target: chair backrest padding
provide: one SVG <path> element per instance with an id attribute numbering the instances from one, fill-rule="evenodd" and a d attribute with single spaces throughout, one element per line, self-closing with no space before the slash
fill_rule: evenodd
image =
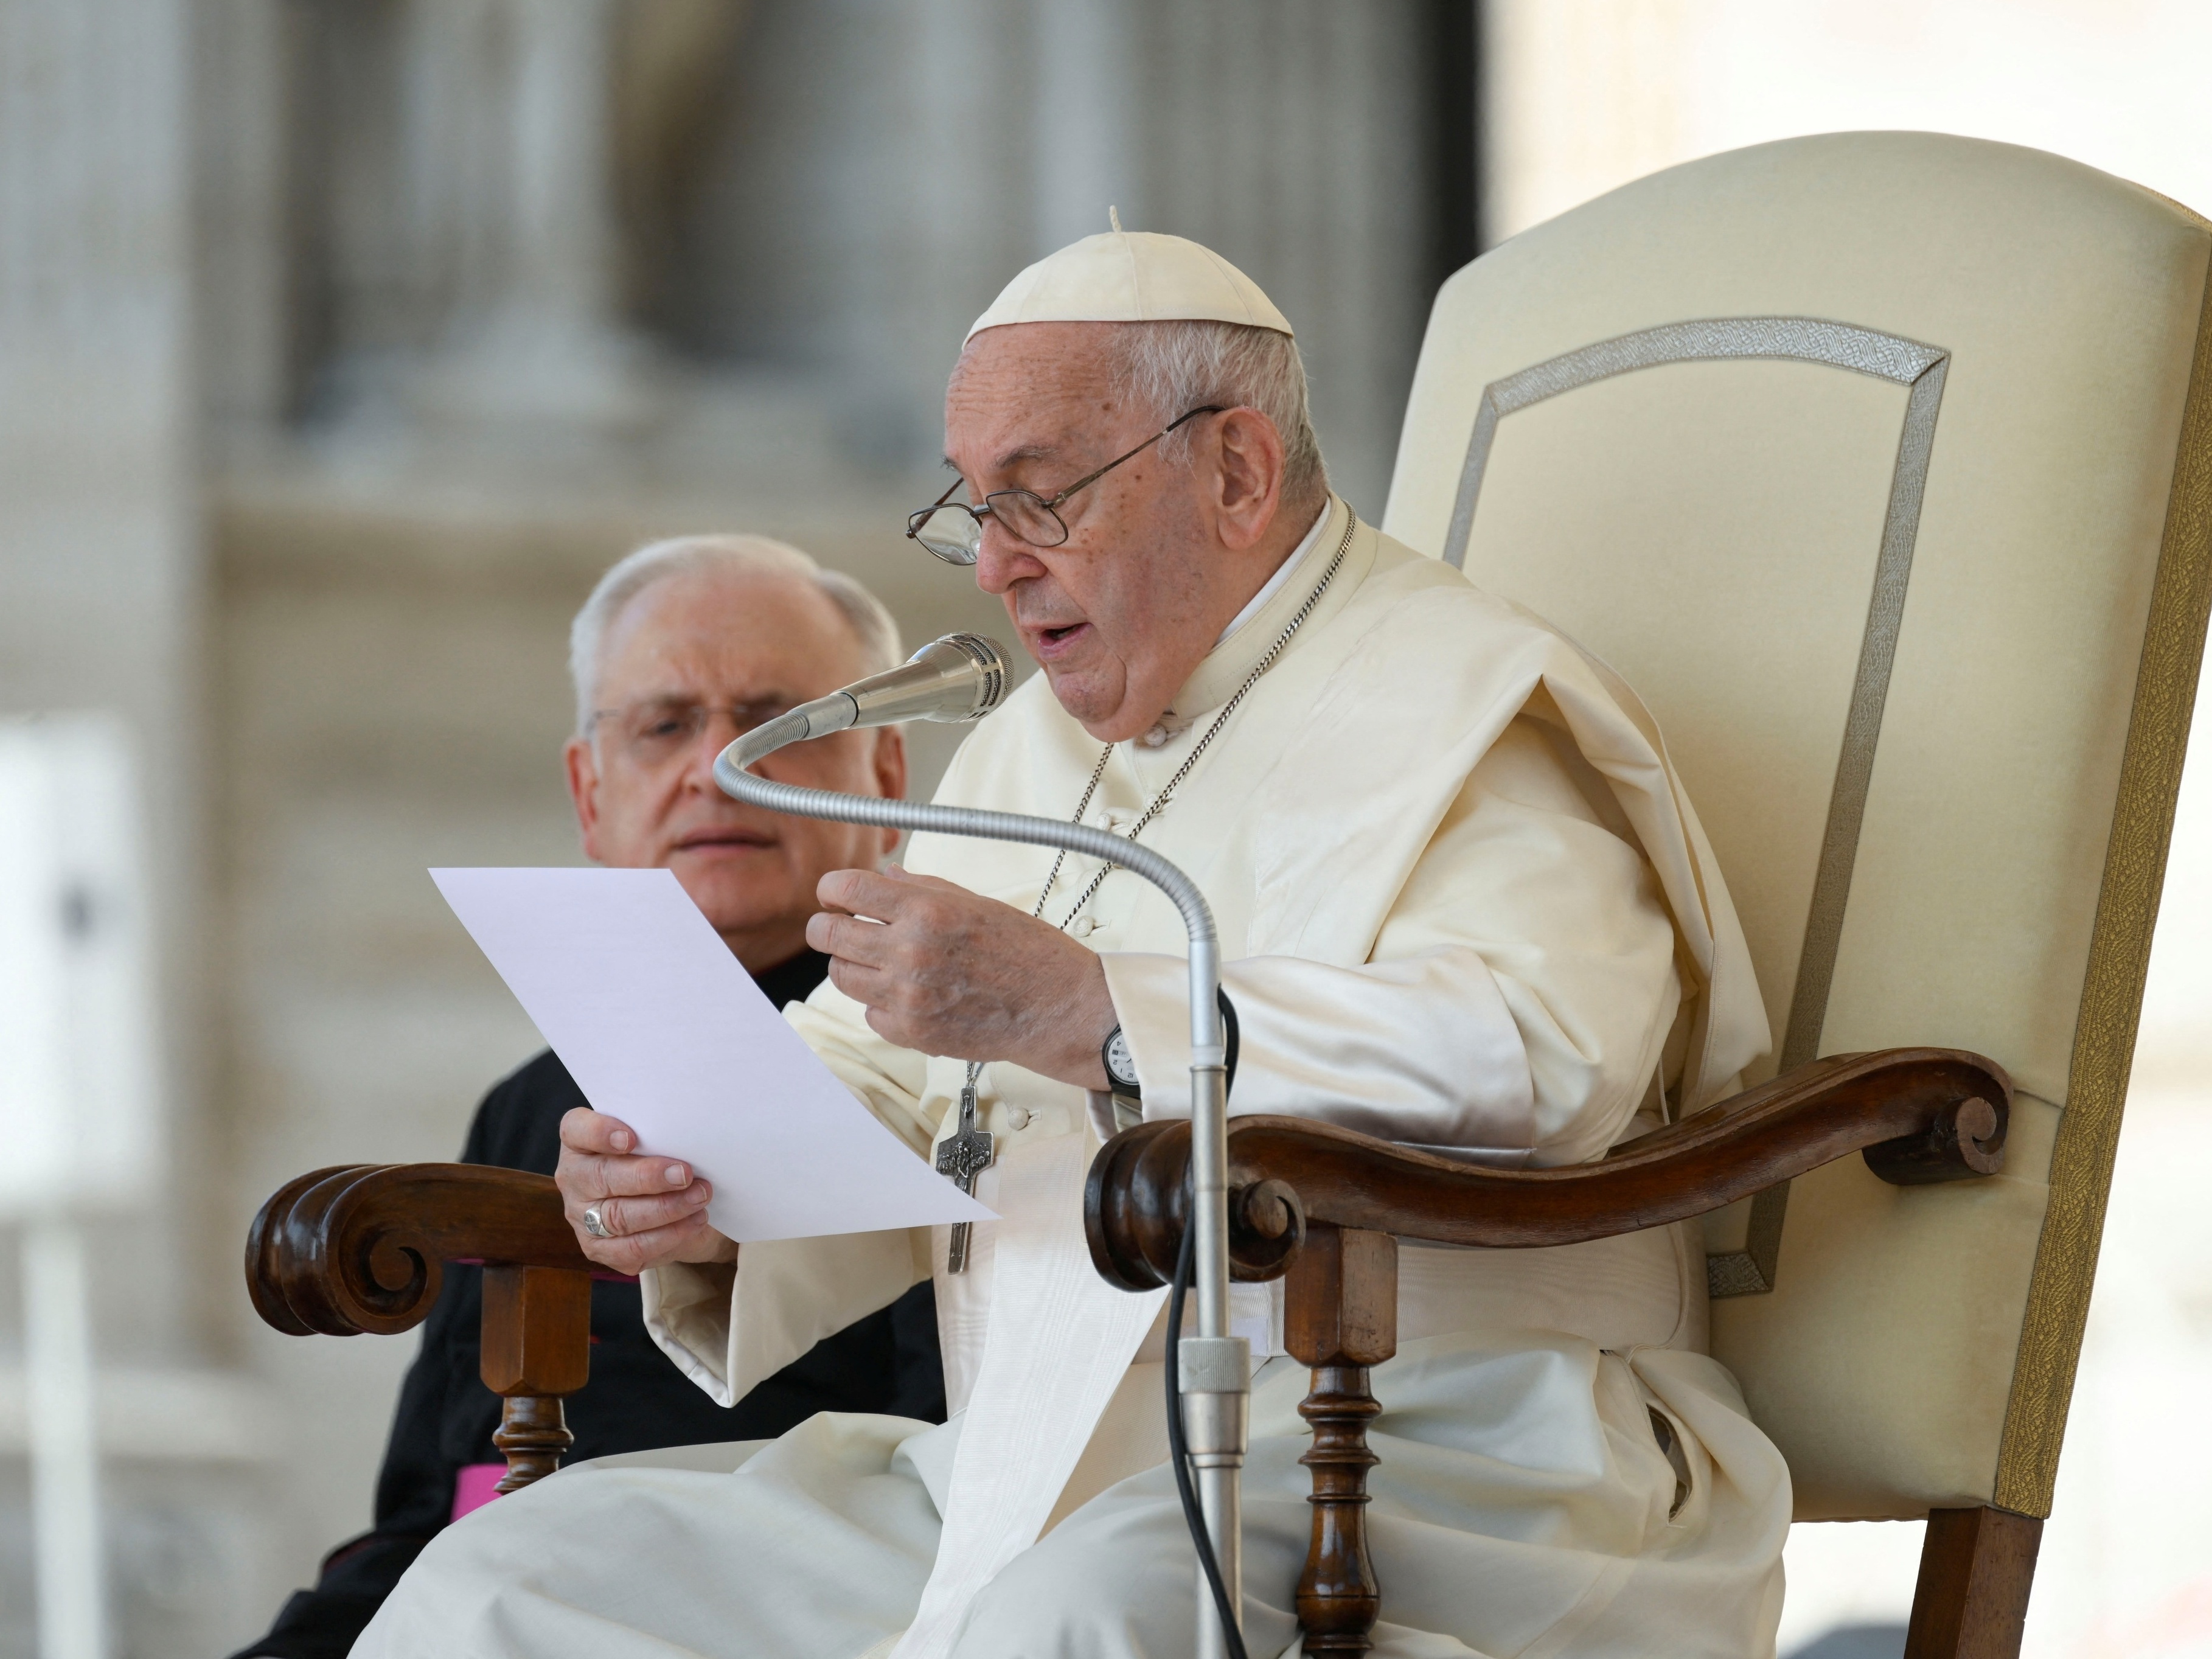
<path id="1" fill-rule="evenodd" d="M 1510 240 L 1456 275 L 1440 293 L 1416 375 L 1384 528 L 1548 617 L 1617 667 L 1651 705 L 1719 855 L 1753 950 L 1779 1048 L 1765 1069 L 1827 1054 L 1920 1042 L 1978 1049 L 2005 1065 L 2020 1091 L 2004 1176 L 1947 1188 L 1889 1188 L 1850 1158 L 1711 1229 L 1717 1291 L 1772 1290 L 1715 1300 L 1714 1346 L 1792 1464 L 1801 1518 L 1902 1516 L 1980 1502 L 2046 1514 L 2091 1277 L 2212 581 L 2212 226 L 2152 192 L 2040 152 L 1945 137 L 1887 132 L 1797 139 L 1710 158 L 1635 183 Z"/>

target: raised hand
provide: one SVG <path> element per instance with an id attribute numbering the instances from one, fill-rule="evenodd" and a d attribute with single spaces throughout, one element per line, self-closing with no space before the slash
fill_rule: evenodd
<path id="1" fill-rule="evenodd" d="M 829 975 L 839 989 L 867 1006 L 867 1024 L 888 1041 L 926 1054 L 985 1061 L 1009 1061 L 1082 1088 L 1107 1086 L 1098 1050 L 1116 1019 L 1103 967 L 1094 953 L 1045 922 L 951 883 L 895 868 L 880 872 L 846 869 L 823 877 L 816 894 L 823 908 L 807 925 L 807 943 L 832 957 Z"/>

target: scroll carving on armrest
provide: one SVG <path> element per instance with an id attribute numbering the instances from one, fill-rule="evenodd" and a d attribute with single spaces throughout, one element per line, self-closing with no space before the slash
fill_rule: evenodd
<path id="1" fill-rule="evenodd" d="M 1900 1048 L 1821 1059 L 1617 1149 L 1599 1163 L 1510 1172 L 1473 1166 L 1302 1118 L 1235 1117 L 1228 1126 L 1232 1271 L 1237 1279 L 1267 1279 L 1283 1272 L 1307 1221 L 1459 1245 L 1520 1249 L 1578 1243 L 1692 1218 L 1859 1151 L 1874 1173 L 1893 1184 L 1913 1185 L 1986 1176 L 2000 1169 L 2011 1091 L 2008 1077 L 1993 1061 L 1962 1050 Z M 1133 1291 L 1167 1283 L 1182 1237 L 1189 1126 L 1180 1121 L 1143 1124 L 1115 1137 L 1094 1160 L 1086 1190 L 1086 1231 L 1095 1266 L 1108 1281 Z"/>
<path id="2" fill-rule="evenodd" d="M 553 1180 L 546 1176 L 476 1164 L 340 1165 L 312 1172 L 289 1182 L 266 1202 L 250 1229 L 244 1260 L 253 1306 L 266 1323 L 289 1334 L 396 1334 L 420 1323 L 437 1300 L 447 1261 L 589 1272 L 592 1265 L 577 1246 Z"/>

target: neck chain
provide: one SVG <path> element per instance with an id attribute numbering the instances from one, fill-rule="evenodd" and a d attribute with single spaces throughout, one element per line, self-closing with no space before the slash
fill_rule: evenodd
<path id="1" fill-rule="evenodd" d="M 1181 765 L 1128 830 L 1127 838 L 1133 841 L 1166 808 L 1173 795 L 1241 703 L 1289 643 L 1321 599 L 1346 555 L 1358 520 L 1348 513 L 1346 528 L 1330 562 L 1302 605 L 1223 707 Z M 1116 745 L 1107 743 L 1070 821 L 1081 823 Z M 1097 872 L 1059 925 L 1064 931 L 1118 866 L 1109 862 Z M 1032 915 L 1041 916 L 1066 856 L 1064 848 L 1054 860 Z"/>
<path id="2" fill-rule="evenodd" d="M 1182 764 L 1127 832 L 1132 842 L 1160 813 L 1246 696 L 1284 650 L 1317 605 L 1346 558 L 1358 520 L 1348 512 L 1345 531 L 1326 569 L 1296 614 L 1230 697 Z M 970 1060 L 960 1102 L 959 1133 L 940 1146 L 937 1167 L 972 1194 L 974 1178 L 995 1156 L 988 1134 L 977 1128 L 978 1084 L 985 1062 Z M 1091 804 L 1116 746 L 1106 744 L 1070 821 L 1079 823 Z M 1064 932 L 1118 866 L 1109 861 L 1096 873 L 1057 927 Z M 965 1272 L 969 1229 L 964 1222 L 954 1225 L 948 1255 L 948 1272 Z M 1063 848 L 1054 860 L 1030 915 L 1040 919 L 1068 854 Z"/>

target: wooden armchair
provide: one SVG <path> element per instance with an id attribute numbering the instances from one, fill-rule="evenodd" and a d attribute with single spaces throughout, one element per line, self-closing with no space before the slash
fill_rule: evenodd
<path id="1" fill-rule="evenodd" d="M 1826 1060 L 1631 1146 L 1598 1166 L 1509 1176 L 1478 1171 L 1297 1120 L 1245 1117 L 1231 1126 L 1238 1187 L 1238 1278 L 1258 1280 L 1280 1276 L 1308 1255 L 1297 1248 L 1342 1227 L 1372 1233 L 1380 1213 L 1367 1186 L 1447 1211 L 1432 1234 L 1409 1226 L 1395 1231 L 1455 1243 L 1504 1246 L 1559 1243 L 1681 1219 L 1859 1149 L 1884 1179 L 1906 1185 L 1990 1173 L 2002 1164 L 2008 1088 L 1996 1067 L 1971 1055 L 1905 1051 Z M 295 1178 L 267 1200 L 248 1232 L 244 1269 L 252 1304 L 265 1323 L 290 1335 L 399 1334 L 428 1317 L 449 1263 L 484 1268 L 481 1380 L 506 1402 L 495 1441 L 510 1464 L 498 1490 L 507 1492 L 554 1471 L 570 1443 L 561 1401 L 588 1381 L 591 1263 L 578 1249 L 553 1181 L 539 1175 L 465 1164 L 333 1166 Z M 1119 1135 L 1102 1153 L 1090 1182 L 1090 1229 L 1101 1274 L 1129 1289 L 1164 1283 L 1180 1240 L 1187 1125 L 1160 1123 Z M 1471 1197 L 1486 1213 L 1460 1212 Z"/>
<path id="2" fill-rule="evenodd" d="M 592 1264 L 578 1247 L 552 1179 L 533 1174 L 466 1164 L 331 1167 L 296 1177 L 266 1200 L 248 1232 L 244 1264 L 249 1295 L 263 1322 L 288 1334 L 395 1334 L 420 1324 L 434 1307 L 448 1262 L 484 1267 L 480 1374 L 486 1387 L 502 1397 L 501 1425 L 493 1437 L 509 1466 L 497 1489 L 506 1493 L 554 1471 L 574 1439 L 565 1425 L 562 1398 L 584 1387 L 589 1374 Z"/>
<path id="3" fill-rule="evenodd" d="M 1361 1542 L 1370 1370 L 1394 1352 L 1395 1237 L 1535 1248 L 1705 1215 L 1714 1349 L 1790 1464 L 1799 1521 L 1929 1517 L 1910 1659 L 2003 1659 L 2017 1651 L 2086 1312 L 2212 581 L 2212 226 L 2151 192 L 2037 152 L 1924 134 L 1802 139 L 1707 159 L 1620 190 L 1494 250 L 1446 284 L 1423 347 L 1384 528 L 1548 617 L 1622 672 L 1652 708 L 1727 872 L 1780 1043 L 1773 1076 L 1586 1167 L 1501 1174 L 1447 1163 L 1298 1120 L 1235 1119 L 1231 1140 L 1239 1276 L 1287 1276 L 1288 1345 L 1313 1370 L 1315 1544 L 1298 1595 L 1309 1651 L 1360 1652 L 1385 1597 Z M 444 1261 L 487 1265 L 485 1382 L 506 1397 L 510 1487 L 551 1468 L 565 1440 L 558 1399 L 584 1381 L 588 1273 L 543 1178 L 433 1164 L 317 1171 L 272 1197 L 247 1244 L 247 1277 L 263 1318 L 291 1333 L 401 1330 L 427 1315 Z M 1093 1166 L 1087 1221 L 1101 1273 L 1128 1287 L 1159 1284 L 1175 1260 L 1188 1133 L 1170 1122 L 1117 1136 Z"/>
<path id="4" fill-rule="evenodd" d="M 1382 1595 L 1365 1544 L 1366 1424 L 1383 1408 L 1370 1390 L 1369 1372 L 1395 1353 L 1396 1243 L 1401 1237 L 1482 1249 L 1570 1244 L 1692 1218 L 1857 1152 L 1881 1181 L 1906 1188 L 1986 1176 L 2001 1169 L 2012 1091 L 2002 1071 L 1981 1057 L 1947 1050 L 1904 1049 L 1820 1060 L 1622 1147 L 1598 1164 L 1525 1171 L 1483 1170 L 1302 1119 L 1250 1115 L 1232 1120 L 1229 1133 L 1232 1276 L 1249 1282 L 1285 1277 L 1285 1347 L 1314 1374 L 1301 1413 L 1313 1426 L 1313 1533 L 1296 1601 L 1308 1654 L 1366 1652 Z M 1184 1225 L 1190 1130 L 1181 1121 L 1147 1124 L 1118 1135 L 1096 1158 L 1086 1189 L 1086 1226 L 1095 1265 L 1109 1281 L 1134 1291 L 1170 1283 Z M 1960 1510 L 1974 1524 L 1948 1527 L 1925 1556 L 1916 1624 L 1954 1632 L 1968 1624 L 2008 1632 L 2016 1648 L 2032 1571 L 2036 1522 L 2013 1529 Z M 1965 1653 L 1954 1637 L 1914 1647 L 1915 1655 Z M 1999 1550 L 1997 1537 L 2025 1536 L 2025 1549 Z"/>

